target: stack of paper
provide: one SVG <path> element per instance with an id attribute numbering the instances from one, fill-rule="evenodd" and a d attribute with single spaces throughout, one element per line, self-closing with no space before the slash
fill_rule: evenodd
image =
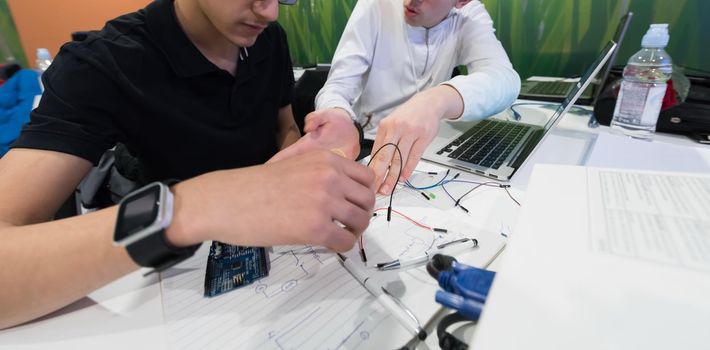
<path id="1" fill-rule="evenodd" d="M 515 236 L 511 239 L 501 268 L 494 283 L 472 345 L 476 349 L 706 349 L 710 343 L 710 206 L 710 177 L 706 174 L 648 172 L 560 166 L 536 166 Z"/>

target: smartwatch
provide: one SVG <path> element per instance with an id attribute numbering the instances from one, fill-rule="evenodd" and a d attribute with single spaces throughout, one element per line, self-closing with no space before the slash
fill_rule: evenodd
<path id="1" fill-rule="evenodd" d="M 171 223 L 173 211 L 173 196 L 167 184 L 159 182 L 153 182 L 129 194 L 120 201 L 113 241 L 115 245 L 125 246 L 128 253 L 137 264 L 144 267 L 152 267 L 159 271 L 166 269 L 193 255 L 195 251 L 199 248 L 200 244 L 187 247 L 175 247 L 166 240 L 165 231 Z"/>

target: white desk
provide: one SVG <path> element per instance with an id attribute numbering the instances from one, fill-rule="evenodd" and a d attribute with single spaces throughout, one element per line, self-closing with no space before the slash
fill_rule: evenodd
<path id="1" fill-rule="evenodd" d="M 545 164 L 585 165 L 600 133 L 610 133 L 610 128 L 606 126 L 600 126 L 592 129 L 587 126 L 590 114 L 574 113 L 579 109 L 573 109 L 571 113 L 565 116 L 527 163 L 514 175 L 511 182 L 512 188 L 521 193 L 525 192 L 534 164 Z M 653 142 L 694 148 L 699 152 L 706 163 L 706 167 L 710 167 L 710 146 L 698 143 L 685 136 L 669 134 L 656 134 Z M 470 344 L 475 332 L 475 326 L 468 325 L 455 328 L 454 335 Z M 439 349 L 435 331 L 426 341 L 426 346 L 431 349 Z M 505 250 L 488 269 L 496 271 L 501 266 L 501 262 L 505 259 Z M 535 117 L 535 112 L 526 114 Z M 426 348 L 422 345 L 417 348 Z M 501 113 L 504 118 L 506 113 Z"/>
<path id="2" fill-rule="evenodd" d="M 0 332 L 0 348 L 74 349 L 81 348 L 137 348 L 163 349 L 167 347 L 159 281 L 156 277 L 144 278 L 140 270 L 110 284 L 75 303 L 59 311 L 35 321 Z M 568 114 L 560 123 L 529 162 L 525 164 L 511 182 L 513 195 L 524 204 L 523 196 L 532 167 L 537 163 L 546 163 L 579 165 L 584 164 L 599 132 L 609 132 L 607 127 L 587 128 L 588 115 Z M 510 211 L 511 206 L 508 200 L 497 200 L 492 204 L 485 193 L 466 204 L 482 221 L 481 225 L 493 230 L 509 231 L 513 227 L 517 211 Z M 658 134 L 655 141 L 701 148 L 710 153 L 710 147 L 698 144 L 683 136 Z M 422 349 L 438 349 L 435 330 L 429 329 L 431 335 L 425 343 L 416 347 Z M 454 333 L 470 340 L 473 332 L 473 327 L 468 327 Z M 494 271 L 499 264 L 495 261 L 491 267 Z M 474 179 L 481 179 L 471 174 L 465 176 Z M 541 115 L 532 113 L 534 119 Z M 503 228 L 500 221 L 505 221 Z M 508 208 L 499 210 L 501 206 Z"/>

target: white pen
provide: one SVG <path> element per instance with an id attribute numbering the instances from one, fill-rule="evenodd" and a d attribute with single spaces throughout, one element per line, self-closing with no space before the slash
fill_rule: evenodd
<path id="1" fill-rule="evenodd" d="M 439 245 L 432 249 L 427 251 L 422 255 L 414 257 L 402 258 L 392 261 L 384 263 L 379 263 L 376 265 L 379 270 L 387 270 L 396 269 L 417 264 L 428 261 L 433 255 L 438 254 L 451 255 L 459 253 L 463 251 L 477 247 L 478 243 L 477 239 L 467 238 L 456 240 Z"/>
<path id="2" fill-rule="evenodd" d="M 383 287 L 378 285 L 360 269 L 353 265 L 352 261 L 340 254 L 337 254 L 340 262 L 343 266 L 370 294 L 374 296 L 379 303 L 402 325 L 416 337 L 421 340 L 425 340 L 427 336 L 426 331 L 421 327 L 420 323 L 414 314 L 398 299 Z"/>

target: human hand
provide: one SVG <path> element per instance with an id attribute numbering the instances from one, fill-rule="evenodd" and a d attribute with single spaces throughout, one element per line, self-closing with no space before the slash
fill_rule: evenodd
<path id="1" fill-rule="evenodd" d="M 315 149 L 327 149 L 353 160 L 358 156 L 360 149 L 358 131 L 349 115 L 345 110 L 338 108 L 330 108 L 311 112 L 306 116 L 304 129 L 305 135 L 292 145 L 279 152 L 266 163 L 274 162 Z"/>
<path id="2" fill-rule="evenodd" d="M 441 85 L 417 94 L 396 109 L 389 115 L 380 121 L 372 151 L 373 157 L 370 164 L 375 173 L 375 185 L 381 194 L 389 194 L 398 181 L 403 181 L 411 176 L 425 150 L 438 132 L 440 120 L 444 118 L 458 117 L 463 111 L 463 99 L 453 87 L 446 85 Z M 401 153 L 401 158 L 393 146 L 382 147 L 389 143 L 397 145 Z M 398 171 L 403 159 L 401 177 Z"/>
<path id="3" fill-rule="evenodd" d="M 349 250 L 369 224 L 375 199 L 373 188 L 374 174 L 369 168 L 328 151 L 316 150 L 293 156 L 270 164 L 245 168 L 212 172 L 181 183 L 175 186 L 175 210 L 173 223 L 168 230 L 169 240 L 178 246 L 193 244 L 206 240 L 216 240 L 227 243 L 250 246 L 267 246 L 287 244 L 304 244 L 321 245 L 340 252 Z"/>

